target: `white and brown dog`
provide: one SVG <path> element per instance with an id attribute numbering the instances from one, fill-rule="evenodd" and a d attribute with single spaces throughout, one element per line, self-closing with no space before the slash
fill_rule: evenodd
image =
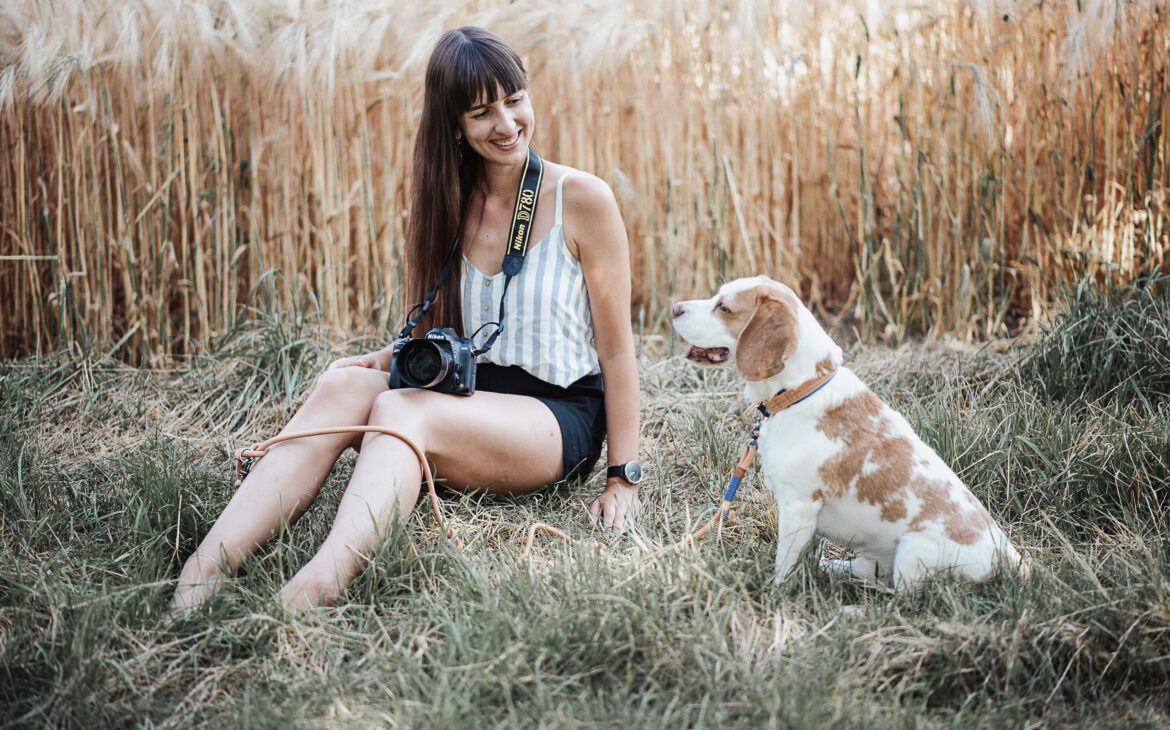
<path id="1" fill-rule="evenodd" d="M 673 307 L 673 327 L 690 344 L 684 357 L 701 364 L 719 366 L 732 362 L 747 381 L 746 398 L 771 405 L 772 415 L 762 425 L 758 440 L 762 474 L 779 505 L 779 542 L 776 555 L 777 582 L 785 578 L 815 534 L 854 550 L 852 561 L 822 561 L 823 566 L 908 587 L 929 574 L 948 570 L 976 581 L 991 577 L 1001 566 L 1028 572 L 1015 548 L 976 497 L 932 449 L 917 436 L 905 419 L 877 398 L 853 372 L 842 366 L 842 352 L 789 287 L 765 277 L 729 281 L 713 298 L 678 302 Z"/>

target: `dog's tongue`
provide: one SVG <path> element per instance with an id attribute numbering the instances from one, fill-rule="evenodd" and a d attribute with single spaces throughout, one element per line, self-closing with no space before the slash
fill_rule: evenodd
<path id="1" fill-rule="evenodd" d="M 689 345 L 683 355 L 686 359 L 702 363 L 721 363 L 727 360 L 729 353 L 728 348 L 721 347 L 715 348 L 701 348 L 693 345 Z"/>

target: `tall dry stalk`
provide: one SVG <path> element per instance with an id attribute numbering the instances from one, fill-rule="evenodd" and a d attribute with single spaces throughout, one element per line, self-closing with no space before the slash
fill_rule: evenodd
<path id="1" fill-rule="evenodd" d="M 441 31 L 464 23 L 486 25 L 513 43 L 530 64 L 539 126 L 536 145 L 547 157 L 595 172 L 617 191 L 631 236 L 637 319 L 650 332 L 663 327 L 671 298 L 709 291 L 724 277 L 763 272 L 796 284 L 819 313 L 855 315 L 863 334 L 893 341 L 924 331 L 980 338 L 1011 332 L 1044 312 L 1054 287 L 1084 273 L 1105 271 L 1119 281 L 1167 265 L 1167 69 L 1170 35 L 1164 4 L 1156 2 L 830 2 L 793 10 L 754 0 L 672 2 L 642 8 L 611 0 L 587 4 L 548 0 L 524 3 L 246 2 L 228 0 L 46 3 L 18 0 L 0 15 L 0 357 L 67 346 L 147 364 L 207 351 L 238 322 L 254 288 L 275 270 L 288 278 L 285 297 L 313 295 L 325 324 L 344 329 L 383 328 L 397 318 L 409 168 L 423 63 Z"/>

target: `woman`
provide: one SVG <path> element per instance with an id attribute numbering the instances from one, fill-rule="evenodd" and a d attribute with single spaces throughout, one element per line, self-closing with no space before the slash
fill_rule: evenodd
<path id="1" fill-rule="evenodd" d="M 478 364 L 476 393 L 469 396 L 387 385 L 394 347 L 332 363 L 284 432 L 343 425 L 379 425 L 403 433 L 426 453 L 447 485 L 504 494 L 525 494 L 571 475 L 588 474 L 599 456 L 602 437 L 608 437 L 609 479 L 591 507 L 591 520 L 619 530 L 637 508 L 639 387 L 630 321 L 630 279 L 627 235 L 611 189 L 597 177 L 545 161 L 527 257 L 507 289 L 502 332 Z M 450 259 L 450 273 L 428 314 L 413 331 L 418 338 L 435 326 L 451 327 L 482 344 L 500 309 L 501 264 L 535 125 L 526 73 L 517 54 L 499 38 L 479 28 L 466 27 L 446 33 L 434 49 L 426 72 L 424 106 L 414 154 L 414 188 L 407 244 L 407 292 L 420 303 Z M 293 609 L 313 606 L 335 599 L 358 572 L 390 521 L 409 514 L 419 498 L 421 470 L 415 455 L 403 441 L 381 433 L 308 437 L 278 444 L 254 468 L 183 569 L 174 599 L 176 609 L 197 605 L 217 590 L 224 575 L 271 537 L 284 520 L 293 521 L 311 504 L 338 456 L 349 446 L 360 450 L 331 531 L 319 551 L 282 589 L 281 598 Z M 449 255 L 458 236 L 459 251 Z"/>

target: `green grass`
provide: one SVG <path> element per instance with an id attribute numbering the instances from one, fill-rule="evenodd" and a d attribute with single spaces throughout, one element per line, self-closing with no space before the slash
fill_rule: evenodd
<path id="1" fill-rule="evenodd" d="M 305 394 L 312 374 L 335 353 L 310 327 L 259 316 L 225 354 L 179 371 L 146 372 L 108 363 L 27 360 L 0 365 L 0 723 L 15 727 L 843 727 L 1166 726 L 1170 718 L 1170 548 L 1167 543 L 1170 448 L 1166 426 L 1170 399 L 1155 387 L 1125 401 L 1080 391 L 1071 401 L 1038 382 L 1036 349 L 1006 354 L 932 346 L 886 350 L 854 345 L 846 359 L 878 393 L 892 402 L 972 487 L 1034 563 L 1033 579 L 1006 578 L 975 587 L 940 579 L 916 594 L 899 595 L 816 572 L 811 554 L 786 585 L 772 584 L 776 507 L 752 472 L 722 532 L 685 549 L 674 543 L 709 518 L 748 433 L 750 415 L 731 373 L 694 369 L 643 344 L 643 458 L 648 465 L 644 517 L 635 532 L 614 538 L 588 525 L 584 510 L 601 484 L 599 475 L 534 499 L 450 498 L 444 506 L 461 551 L 439 540 L 434 518 L 425 507 L 394 529 L 339 606 L 309 616 L 289 617 L 273 602 L 277 590 L 323 539 L 353 460 L 345 456 L 310 512 L 258 553 L 205 609 L 175 621 L 164 614 L 179 567 L 230 496 L 230 449 L 271 435 Z M 531 560 L 520 557 L 526 526 L 537 519 L 568 530 L 572 544 L 539 535 Z M 1068 338 L 1080 320 L 1072 316 L 1052 331 Z"/>
<path id="2" fill-rule="evenodd" d="M 1170 395 L 1170 279 L 1163 275 L 1152 275 L 1123 286 L 1087 278 L 1064 293 L 1061 317 L 1053 325 L 1043 328 L 1038 342 L 1021 364 L 1020 376 L 1044 395 L 1076 406 L 1095 401 L 1120 402 L 1141 401 L 1149 405 L 1166 402 Z"/>

